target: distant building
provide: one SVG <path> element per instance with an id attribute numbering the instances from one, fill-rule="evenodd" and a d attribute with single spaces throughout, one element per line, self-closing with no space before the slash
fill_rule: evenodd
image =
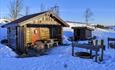
<path id="1" fill-rule="evenodd" d="M 74 39 L 75 41 L 84 40 L 88 40 L 92 38 L 92 33 L 93 29 L 88 27 L 72 27 L 72 28 L 74 31 Z"/>
<path id="2" fill-rule="evenodd" d="M 64 27 L 64 30 L 67 31 L 72 31 L 73 33 L 72 37 L 74 37 L 74 40 L 86 40 L 92 37 L 92 32 L 94 28 L 94 26 L 81 22 L 80 22 L 66 21 L 66 23 L 71 27 Z"/>
<path id="3" fill-rule="evenodd" d="M 72 27 L 86 27 L 94 29 L 94 26 L 90 24 L 90 25 L 82 22 L 78 22 L 70 21 L 64 21 L 70 26 L 68 27 L 64 27 L 64 30 L 67 31 L 73 31 Z"/>

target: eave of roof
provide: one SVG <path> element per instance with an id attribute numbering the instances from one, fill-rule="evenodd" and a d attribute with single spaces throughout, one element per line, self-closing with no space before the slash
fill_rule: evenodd
<path id="1" fill-rule="evenodd" d="M 92 30 L 93 32 L 94 29 L 87 27 L 72 27 L 72 29 L 85 29 Z"/>
<path id="2" fill-rule="evenodd" d="M 51 11 L 46 11 L 38 13 L 25 16 L 11 22 L 7 24 L 2 26 L 3 27 L 7 26 L 8 25 L 16 24 L 17 25 L 22 22 L 29 19 L 37 16 L 45 13 L 49 12 Z M 64 21 L 60 18 L 54 14 L 52 13 L 55 18 L 62 23 L 63 26 L 68 27 L 70 26 Z"/>

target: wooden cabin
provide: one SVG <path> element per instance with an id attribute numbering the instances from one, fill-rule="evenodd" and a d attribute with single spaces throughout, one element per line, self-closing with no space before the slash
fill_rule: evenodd
<path id="1" fill-rule="evenodd" d="M 77 41 L 81 40 L 81 41 L 90 39 L 92 36 L 92 30 L 94 29 L 87 27 L 72 27 L 72 28 L 74 31 L 74 40 Z"/>
<path id="2" fill-rule="evenodd" d="M 54 39 L 58 41 L 60 42 L 58 43 L 62 43 L 62 36 L 63 30 L 62 32 L 62 27 L 68 27 L 69 25 L 65 23 L 62 19 L 52 12 L 50 11 L 44 11 L 46 12 L 42 12 L 30 15 L 25 16 L 18 19 L 7 24 L 2 26 L 3 27 L 7 28 L 8 29 L 7 34 L 9 48 L 10 47 L 14 49 L 19 48 L 17 49 L 22 49 L 27 46 L 28 43 L 33 43 L 38 40 L 43 40 Z"/>

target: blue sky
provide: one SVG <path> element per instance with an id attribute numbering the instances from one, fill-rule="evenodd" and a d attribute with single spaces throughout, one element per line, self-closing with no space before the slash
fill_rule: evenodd
<path id="1" fill-rule="evenodd" d="M 108 25 L 112 25 L 114 24 L 115 26 L 115 0 L 24 0 L 24 7 L 26 6 L 28 6 L 30 9 L 30 14 L 33 13 L 35 13 L 40 12 L 40 8 L 41 4 L 43 4 L 45 8 L 51 7 L 55 5 L 56 3 L 59 6 L 60 10 L 60 17 L 65 20 L 74 21 L 83 22 L 85 21 L 84 14 L 86 8 L 90 8 L 93 14 L 93 15 L 89 21 L 90 23 L 103 24 Z M 0 16 L 1 18 L 4 17 L 8 16 L 8 8 L 10 0 L 0 0 Z M 23 9 L 24 10 L 26 8 L 23 8 Z"/>

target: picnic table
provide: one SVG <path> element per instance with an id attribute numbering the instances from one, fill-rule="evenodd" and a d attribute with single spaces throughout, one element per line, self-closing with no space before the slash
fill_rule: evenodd
<path id="1" fill-rule="evenodd" d="M 54 45 L 58 46 L 58 41 L 55 40 L 57 39 L 48 39 L 48 40 L 44 42 L 47 46 L 49 48 L 54 46 Z"/>
<path id="2" fill-rule="evenodd" d="M 88 44 L 80 44 L 76 42 L 73 42 L 72 45 L 72 54 L 74 57 L 74 47 L 86 49 L 90 50 L 90 54 L 92 55 L 92 51 L 95 51 L 95 60 L 97 63 L 98 59 L 98 53 L 101 49 L 101 53 L 100 57 L 101 55 L 100 61 L 103 61 L 104 48 L 103 41 L 102 39 L 100 45 L 98 44 L 98 40 L 96 40 L 95 43 L 96 44 L 95 46 L 92 42 Z"/>

